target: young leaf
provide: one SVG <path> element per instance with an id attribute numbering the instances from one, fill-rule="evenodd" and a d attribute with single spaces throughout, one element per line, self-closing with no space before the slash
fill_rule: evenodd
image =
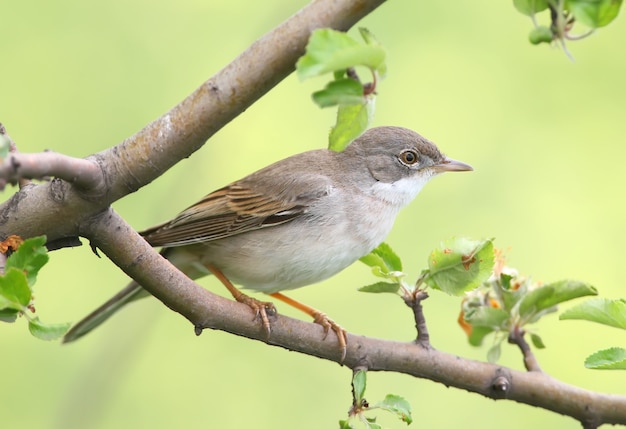
<path id="1" fill-rule="evenodd" d="M 8 308 L 5 305 L 6 303 L 1 296 L 0 299 L 0 321 L 8 323 L 12 323 L 15 322 L 19 314 L 19 310 Z"/>
<path id="2" fill-rule="evenodd" d="M 517 10 L 521 13 L 528 16 L 532 16 L 538 12 L 540 12 L 548 8 L 548 4 L 547 0 L 513 0 L 514 5 Z"/>
<path id="3" fill-rule="evenodd" d="M 397 293 L 401 285 L 397 283 L 381 282 L 376 283 L 372 284 L 357 289 L 362 292 L 375 293 Z"/>
<path id="4" fill-rule="evenodd" d="M 360 370 L 356 371 L 353 377 L 352 384 L 353 386 L 355 399 L 357 404 L 360 404 L 364 397 L 366 387 L 367 375 L 366 371 Z"/>
<path id="5" fill-rule="evenodd" d="M 432 252 L 428 260 L 429 272 L 424 281 L 432 288 L 441 290 L 451 295 L 459 295 L 468 290 L 476 288 L 490 276 L 494 263 L 494 255 L 492 239 L 484 240 L 471 240 L 467 238 L 461 237 L 447 240 L 441 243 L 440 247 Z"/>
<path id="6" fill-rule="evenodd" d="M 568 9 L 574 16 L 577 21 L 579 21 L 592 28 L 599 28 L 607 25 L 617 17 L 623 0 L 568 0 Z"/>
<path id="7" fill-rule="evenodd" d="M 530 335 L 533 345 L 538 349 L 543 349 L 545 348 L 545 344 L 544 344 L 542 339 L 539 335 L 532 333 Z"/>
<path id="8" fill-rule="evenodd" d="M 478 327 L 478 326 L 491 328 L 493 330 L 507 330 L 507 323 L 511 315 L 506 311 L 502 309 L 484 306 L 470 310 L 465 316 L 465 320 L 473 327 Z"/>
<path id="9" fill-rule="evenodd" d="M 34 337 L 44 340 L 55 340 L 63 336 L 69 329 L 71 325 L 70 323 L 58 324 L 45 324 L 40 321 L 37 317 L 29 320 L 29 330 Z"/>
<path id="10" fill-rule="evenodd" d="M 35 283 L 37 274 L 41 267 L 47 263 L 49 259 L 45 246 L 46 240 L 46 236 L 41 236 L 25 240 L 15 252 L 7 259 L 6 266 L 7 270 L 12 267 L 13 267 L 26 273 L 28 284 L 32 286 Z"/>
<path id="11" fill-rule="evenodd" d="M 359 261 L 360 261 L 368 266 L 374 268 L 378 268 L 379 273 L 386 274 L 390 272 L 383 258 L 379 255 L 371 251 L 370 253 L 360 258 Z"/>
<path id="12" fill-rule="evenodd" d="M 350 78 L 344 78 L 332 81 L 327 84 L 324 90 L 313 93 L 312 97 L 315 103 L 321 108 L 339 105 L 355 104 L 361 104 L 365 101 L 363 93 L 364 92 L 363 85 L 359 82 Z"/>
<path id="13" fill-rule="evenodd" d="M 25 309 L 29 304 L 32 298 L 32 292 L 27 282 L 25 274 L 20 270 L 14 267 L 12 267 L 7 269 L 4 275 L 0 277 L 0 309 L 9 309 L 21 311 Z"/>
<path id="14" fill-rule="evenodd" d="M 361 258 L 360 261 L 371 267 L 379 266 L 382 272 L 387 273 L 391 271 L 402 271 L 402 263 L 400 258 L 387 243 L 384 242 L 367 255 Z"/>
<path id="15" fill-rule="evenodd" d="M 501 343 L 502 342 L 498 341 L 490 348 L 487 354 L 487 356 L 488 362 L 492 363 L 496 363 L 499 359 L 501 355 Z"/>
<path id="16" fill-rule="evenodd" d="M 369 45 L 380 47 L 382 50 L 383 48 L 382 44 L 376 39 L 373 33 L 368 30 L 367 28 L 363 27 L 359 27 L 359 31 L 364 41 Z M 379 77 L 384 78 L 387 70 L 385 61 L 382 61 L 379 66 L 375 70 Z"/>
<path id="17" fill-rule="evenodd" d="M 473 325 L 471 331 L 468 337 L 468 342 L 473 346 L 480 346 L 486 336 L 494 331 L 492 328 L 484 326 L 476 326 L 475 328 Z"/>
<path id="18" fill-rule="evenodd" d="M 366 97 L 362 103 L 350 105 L 340 105 L 338 109 L 336 125 L 331 130 L 329 137 L 329 149 L 339 152 L 343 150 L 349 144 L 366 130 L 373 116 L 375 108 L 375 99 L 371 97 Z"/>
<path id="19" fill-rule="evenodd" d="M 375 407 L 383 409 L 393 413 L 404 422 L 408 424 L 412 423 L 411 407 L 408 401 L 398 395 L 388 394 L 382 402 L 376 404 Z"/>
<path id="20" fill-rule="evenodd" d="M 3 159 L 7 157 L 10 151 L 10 142 L 8 138 L 3 134 L 0 134 L 0 159 Z"/>
<path id="21" fill-rule="evenodd" d="M 358 42 L 343 32 L 325 28 L 313 31 L 306 47 L 306 53 L 298 61 L 296 65 L 297 74 L 301 80 L 331 72 L 361 65 L 376 71 L 384 63 L 386 52 L 380 45 L 376 44 Z"/>
<path id="22" fill-rule="evenodd" d="M 518 312 L 521 318 L 527 321 L 541 311 L 549 308 L 563 302 L 584 296 L 593 295 L 597 294 L 596 289 L 589 284 L 577 281 L 564 280 L 539 287 L 529 292 L 521 299 Z"/>
<path id="23" fill-rule="evenodd" d="M 572 320 L 574 319 L 591 321 L 618 328 L 626 329 L 626 300 L 622 299 L 613 300 L 601 298 L 597 298 L 587 300 L 578 305 L 567 310 L 560 315 L 559 320 Z"/>
<path id="24" fill-rule="evenodd" d="M 340 420 L 339 423 L 339 428 L 342 429 L 354 429 L 354 425 L 353 427 L 349 420 Z"/>
<path id="25" fill-rule="evenodd" d="M 543 26 L 539 26 L 532 29 L 529 34 L 529 39 L 530 43 L 536 45 L 542 43 L 551 43 L 554 38 L 553 32 L 549 27 Z"/>
<path id="26" fill-rule="evenodd" d="M 620 348 L 611 348 L 609 349 L 601 350 L 589 356 L 585 361 L 585 367 L 592 369 L 626 369 L 626 349 Z"/>

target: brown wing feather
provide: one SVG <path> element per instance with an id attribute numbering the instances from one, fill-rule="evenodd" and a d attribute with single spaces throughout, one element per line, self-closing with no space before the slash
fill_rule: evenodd
<path id="1" fill-rule="evenodd" d="M 178 215 L 174 220 L 142 232 L 143 237 L 154 247 L 172 247 L 215 240 L 242 233 L 291 221 L 305 213 L 310 202 L 324 195 L 328 192 L 326 188 L 317 192 L 309 192 L 295 196 L 289 200 L 271 197 L 255 191 L 240 183 L 235 183 L 210 194 Z"/>

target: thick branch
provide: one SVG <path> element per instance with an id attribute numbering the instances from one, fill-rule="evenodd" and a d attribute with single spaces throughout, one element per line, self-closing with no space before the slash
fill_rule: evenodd
<path id="1" fill-rule="evenodd" d="M 370 371 L 390 371 L 408 374 L 480 394 L 493 399 L 507 399 L 539 407 L 572 417 L 584 423 L 586 427 L 595 427 L 603 423 L 626 424 L 626 397 L 592 392 L 563 383 L 541 372 L 522 372 L 487 363 L 469 360 L 422 346 L 414 342 L 402 343 L 348 334 L 347 354 L 343 363 L 352 369 L 363 365 Z M 272 322 L 272 332 L 269 340 L 259 321 L 255 320 L 249 307 L 212 294 L 189 279 L 158 254 L 114 212 L 110 211 L 92 219 L 84 233 L 122 269 L 173 310 L 187 318 L 196 329 L 206 328 L 222 330 L 306 354 L 338 362 L 340 355 L 336 337 L 331 334 L 324 340 L 322 326 L 277 315 Z M 190 327 L 190 335 L 195 331 Z"/>
<path id="2" fill-rule="evenodd" d="M 103 175 L 102 186 L 95 187 L 90 192 L 80 191 L 64 183 L 54 182 L 29 188 L 0 206 L 0 236 L 14 234 L 29 237 L 46 233 L 50 239 L 77 235 L 76 230 L 83 220 L 105 209 L 113 202 L 149 183 L 179 161 L 187 157 L 201 147 L 208 138 L 243 111 L 293 71 L 295 62 L 303 53 L 310 33 L 314 28 L 325 27 L 346 30 L 381 4 L 385 0 L 315 0 L 253 44 L 236 59 L 213 76 L 179 104 L 143 129 L 117 146 L 95 155 L 93 160 L 102 167 Z M 28 213 L 28 222 L 24 222 L 24 213 Z"/>

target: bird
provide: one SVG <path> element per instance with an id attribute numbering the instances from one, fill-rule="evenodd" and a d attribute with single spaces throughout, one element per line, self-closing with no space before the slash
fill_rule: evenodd
<path id="1" fill-rule="evenodd" d="M 260 301 L 241 292 L 234 284 L 247 289 L 268 294 L 306 312 L 324 327 L 325 336 L 331 329 L 336 333 L 343 359 L 346 353 L 347 335 L 345 330 L 322 312 L 288 297 L 281 292 L 321 282 L 341 271 L 376 248 L 388 235 L 400 210 L 411 202 L 429 180 L 443 172 L 472 171 L 472 166 L 444 156 L 434 143 L 412 130 L 394 125 L 368 129 L 342 151 L 319 149 L 297 154 L 274 163 L 209 194 L 171 220 L 140 233 L 151 246 L 162 248 L 161 254 L 192 280 L 213 274 L 227 287 L 235 299 L 251 307 L 269 335 L 270 325 L 268 316 L 276 312 L 273 303 Z M 64 337 L 63 342 L 71 342 L 90 332 L 127 304 L 149 294 L 134 281 L 70 329 Z"/>

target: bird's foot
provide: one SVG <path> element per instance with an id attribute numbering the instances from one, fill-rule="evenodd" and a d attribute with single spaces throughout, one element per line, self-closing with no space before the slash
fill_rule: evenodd
<path id="1" fill-rule="evenodd" d="M 277 311 L 273 303 L 261 301 L 241 293 L 235 297 L 236 301 L 243 303 L 250 307 L 255 313 L 255 319 L 260 319 L 262 325 L 269 339 L 271 331 L 271 325 L 268 316 L 273 316 L 277 314 Z"/>
<path id="2" fill-rule="evenodd" d="M 346 356 L 347 350 L 347 331 L 338 324 L 328 317 L 324 312 L 317 311 L 312 315 L 314 319 L 314 323 L 320 324 L 324 330 L 324 339 L 327 337 L 328 333 L 331 329 L 336 335 L 338 340 L 341 353 L 341 357 L 340 362 L 343 362 Z"/>

